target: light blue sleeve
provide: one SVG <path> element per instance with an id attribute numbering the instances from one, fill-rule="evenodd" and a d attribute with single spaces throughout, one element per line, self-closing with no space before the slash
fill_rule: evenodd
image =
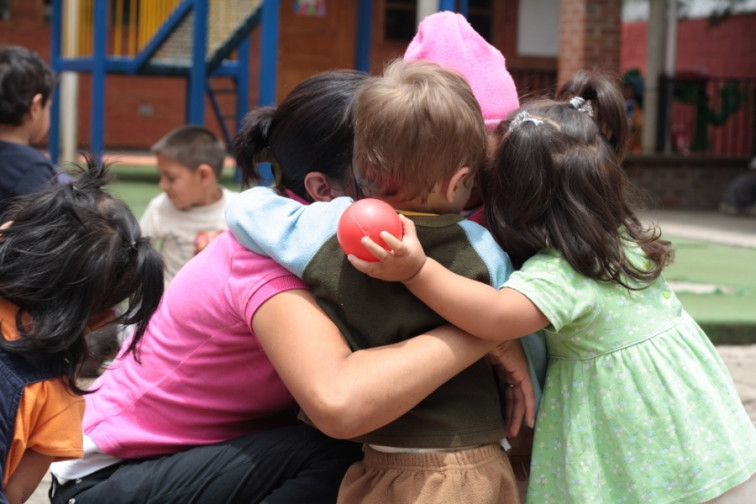
<path id="1" fill-rule="evenodd" d="M 487 230 L 478 224 L 464 219 L 459 224 L 464 230 L 470 242 L 488 267 L 492 286 L 498 289 L 502 287 L 514 270 L 509 256 L 498 244 Z M 547 361 L 547 355 L 545 335 L 541 330 L 519 339 L 528 361 L 531 377 L 535 392 L 536 408 L 538 408 L 543 388 L 545 384 Z"/>
<path id="2" fill-rule="evenodd" d="M 307 264 L 328 239 L 336 233 L 340 216 L 353 201 L 350 197 L 340 197 L 328 202 L 317 202 L 305 205 L 293 199 L 278 195 L 272 188 L 258 186 L 240 193 L 226 208 L 226 219 L 229 230 L 242 246 L 256 253 L 270 257 L 290 271 L 301 278 Z"/>

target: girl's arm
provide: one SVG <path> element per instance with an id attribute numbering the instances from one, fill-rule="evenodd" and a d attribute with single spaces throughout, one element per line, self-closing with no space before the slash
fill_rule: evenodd
<path id="1" fill-rule="evenodd" d="M 445 326 L 396 344 L 353 352 L 346 343 L 338 329 L 316 303 L 308 291 L 292 290 L 276 294 L 258 309 L 252 321 L 252 327 L 266 353 L 289 390 L 307 415 L 321 431 L 335 438 L 352 438 L 372 431 L 389 423 L 408 411 L 442 384 L 493 349 L 493 343 L 471 337 L 454 327 Z M 526 421 L 532 423 L 534 412 L 531 403 Z M 520 377 L 530 385 L 527 373 Z"/>
<path id="2" fill-rule="evenodd" d="M 55 457 L 50 455 L 44 455 L 33 450 L 27 449 L 19 462 L 18 466 L 9 479 L 4 491 L 9 504 L 20 504 L 24 502 L 33 494 Z"/>
<path id="3" fill-rule="evenodd" d="M 411 220 L 402 217 L 404 235 L 401 241 L 384 231 L 380 237 L 393 249 L 388 252 L 367 237 L 362 239 L 363 245 L 371 251 L 379 261 L 368 262 L 351 255 L 348 260 L 360 271 L 376 278 L 389 281 L 402 281 L 410 291 L 446 320 L 475 336 L 490 341 L 502 341 L 521 337 L 539 330 L 550 324 L 543 314 L 526 296 L 510 288 L 497 289 L 488 285 L 451 272 L 433 259 L 427 258 L 417 238 L 414 225 Z"/>

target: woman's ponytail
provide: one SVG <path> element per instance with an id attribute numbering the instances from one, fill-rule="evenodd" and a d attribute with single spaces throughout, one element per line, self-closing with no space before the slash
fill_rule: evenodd
<path id="1" fill-rule="evenodd" d="M 234 140 L 234 149 L 237 166 L 242 170 L 242 187 L 249 187 L 252 182 L 259 181 L 261 177 L 257 169 L 257 163 L 269 161 L 269 137 L 271 125 L 276 111 L 275 107 L 263 107 L 248 112 L 242 122 L 240 130 Z"/>

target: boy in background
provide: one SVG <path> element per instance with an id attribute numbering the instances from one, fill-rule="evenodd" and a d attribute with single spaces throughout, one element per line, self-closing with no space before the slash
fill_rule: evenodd
<path id="1" fill-rule="evenodd" d="M 30 145 L 42 140 L 48 132 L 50 121 L 50 108 L 55 80 L 53 72 L 38 54 L 23 47 L 7 45 L 0 48 L 0 214 L 6 210 L 9 198 L 32 193 L 46 188 L 57 183 L 58 170 L 49 159 Z"/>
<path id="2" fill-rule="evenodd" d="M 226 229 L 224 214 L 226 204 L 238 194 L 222 187 L 219 182 L 226 154 L 224 144 L 210 131 L 197 125 L 184 125 L 171 131 L 152 146 L 151 151 L 156 155 L 162 193 L 151 200 L 140 221 L 143 234 L 151 237 L 155 246 L 161 253 L 165 262 L 165 284 L 166 288 L 179 269 L 192 257 L 203 249 L 213 238 Z"/>

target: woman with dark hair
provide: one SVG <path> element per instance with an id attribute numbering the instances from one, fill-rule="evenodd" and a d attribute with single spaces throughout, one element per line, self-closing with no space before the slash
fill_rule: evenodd
<path id="1" fill-rule="evenodd" d="M 351 463 L 361 457 L 359 444 L 332 438 L 353 438 L 396 419 L 450 378 L 493 348 L 448 325 L 396 345 L 352 353 L 338 330 L 318 306 L 301 281 L 268 258 L 247 251 L 226 232 L 185 265 L 172 282 L 148 328 L 138 361 L 122 354 L 92 386 L 97 390 L 88 397 L 84 422 L 85 456 L 81 461 L 55 465 L 51 502 L 165 503 L 212 502 L 334 502 L 342 476 Z M 367 76 L 350 70 L 319 74 L 300 83 L 277 108 L 263 108 L 250 112 L 236 141 L 237 159 L 247 183 L 257 178 L 256 162 L 271 161 L 279 190 L 308 201 L 326 200 L 352 187 L 349 181 L 353 136 L 351 111 L 354 94 Z M 296 421 L 299 406 L 319 430 Z"/>

